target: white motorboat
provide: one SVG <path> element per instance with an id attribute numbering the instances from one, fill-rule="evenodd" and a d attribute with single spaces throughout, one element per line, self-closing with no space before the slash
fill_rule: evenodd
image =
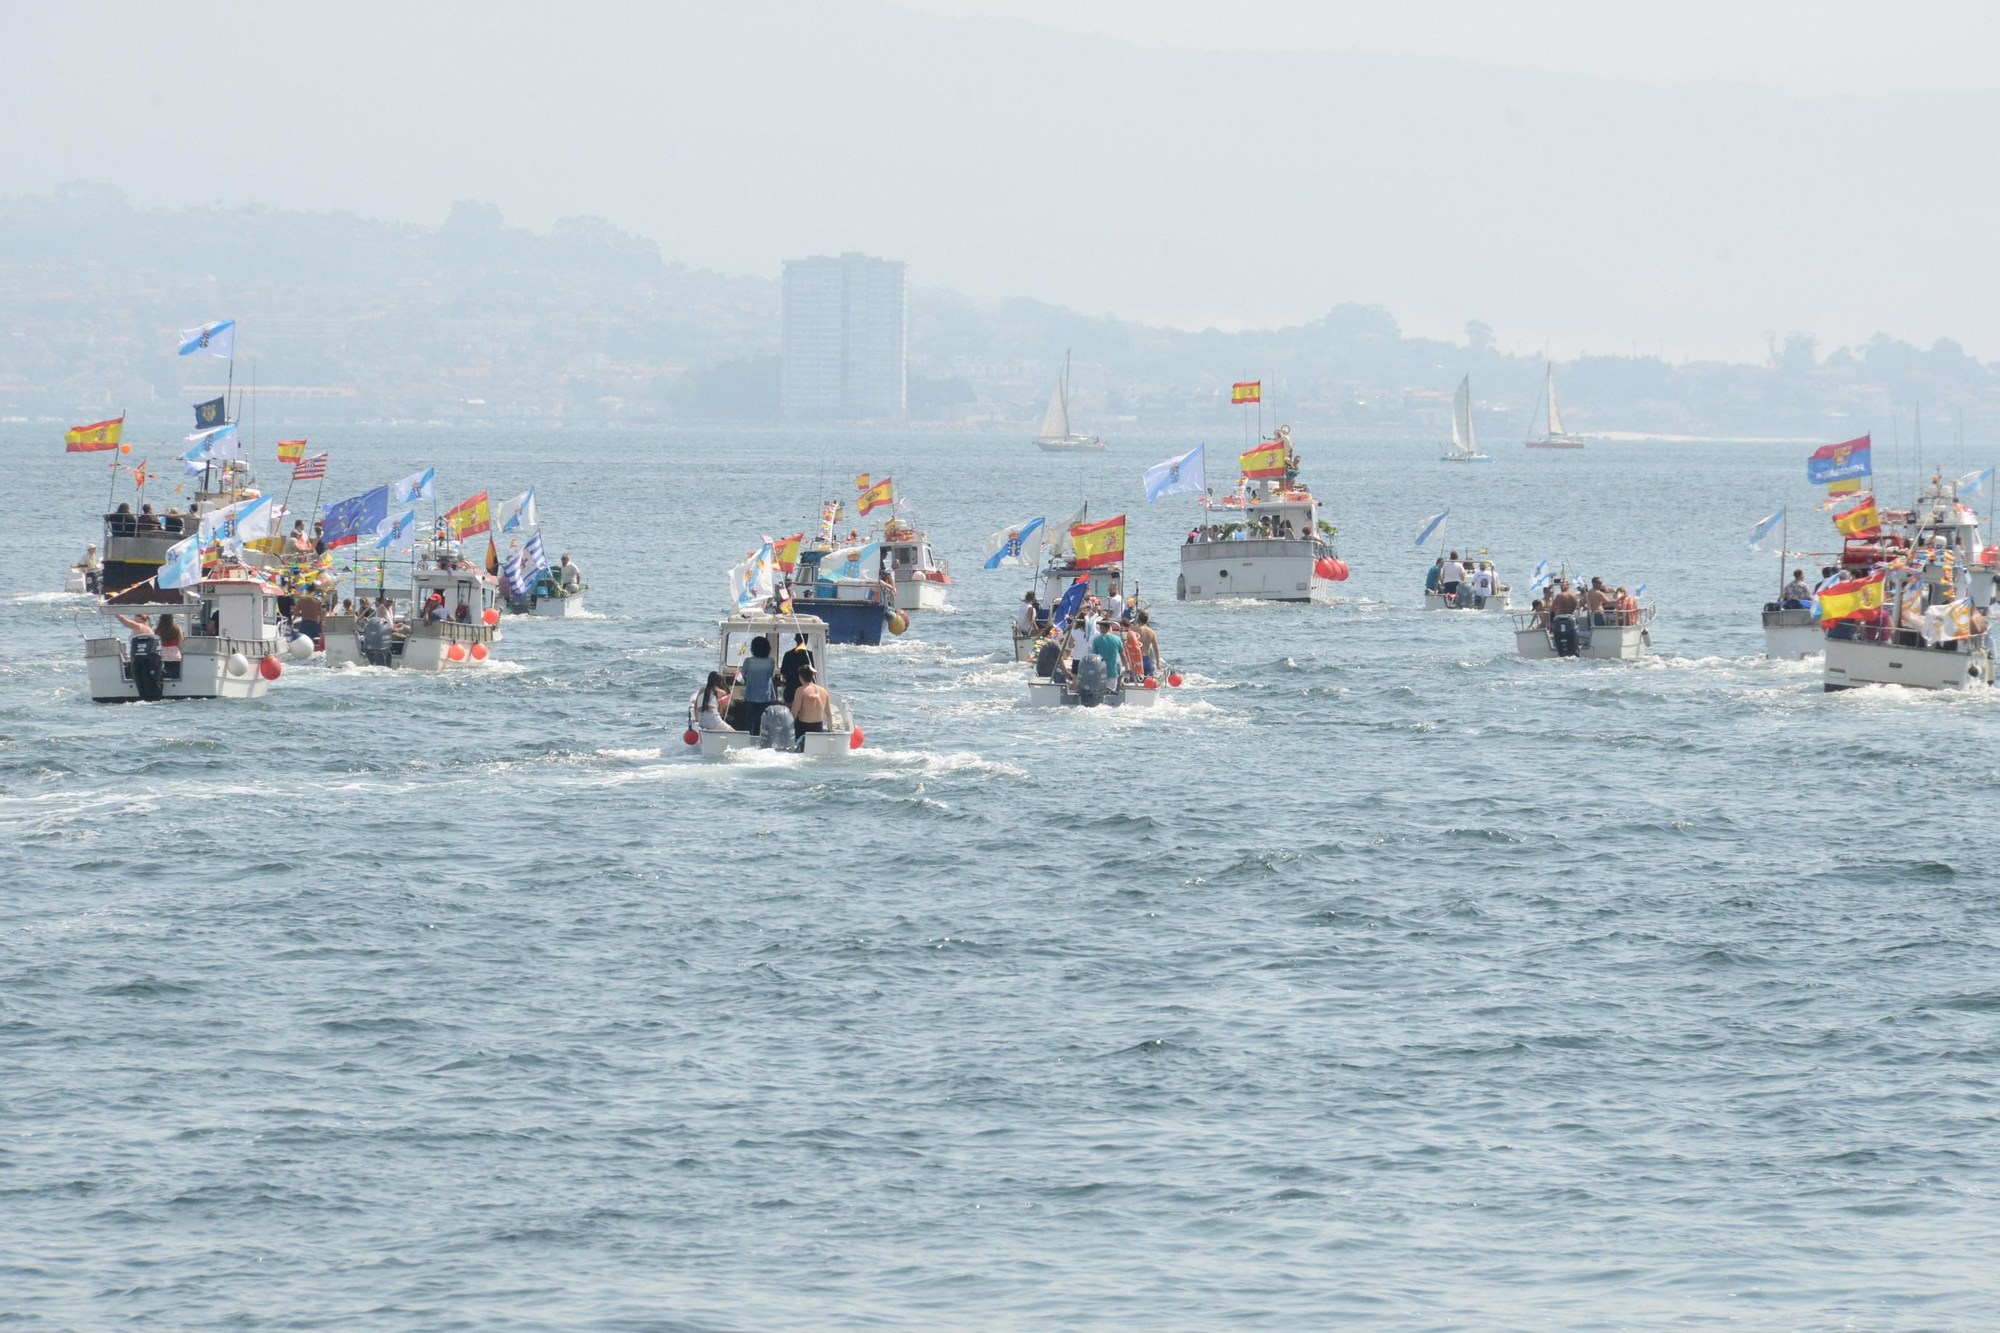
<path id="1" fill-rule="evenodd" d="M 1024 634 L 1018 621 L 1011 627 L 1014 661 L 1023 663 L 1032 662 L 1035 657 L 1035 645 L 1048 630 L 1050 617 L 1066 592 L 1080 578 L 1086 581 L 1087 596 L 1096 598 L 1100 604 L 1108 606 L 1114 596 L 1122 595 L 1124 587 L 1122 563 L 1079 568 L 1059 545 L 1058 552 L 1038 574 L 1038 597 L 1040 612 L 1037 621 L 1037 634 Z"/>
<path id="2" fill-rule="evenodd" d="M 699 728 L 692 713 L 683 739 L 704 758 L 722 758 L 732 751 L 762 748 L 792 749 L 810 758 L 838 758 L 861 746 L 864 737 L 845 698 L 834 689 L 825 622 L 814 616 L 745 611 L 719 622 L 719 669 L 732 688 L 732 710 L 742 703 L 741 669 L 757 637 L 766 639 L 772 659 L 780 660 L 802 633 L 815 666 L 816 681 L 828 691 L 832 716 L 825 730 L 789 737 L 767 736 L 763 727 L 753 730 Z M 776 723 L 775 713 L 785 711 L 774 706 L 764 717 Z"/>
<path id="3" fill-rule="evenodd" d="M 1104 687 L 1101 681 L 1097 687 L 1070 681 L 1066 676 L 1048 677 L 1037 676 L 1028 684 L 1028 702 L 1035 707 L 1154 707 L 1158 701 L 1161 689 L 1157 678 L 1150 686 L 1142 682 L 1120 681 Z"/>
<path id="4" fill-rule="evenodd" d="M 1826 637 L 1819 620 L 1810 607 L 1787 607 L 1771 602 L 1762 611 L 1762 622 L 1766 645 L 1766 657 L 1779 660 L 1796 660 L 1822 654 Z"/>
<path id="5" fill-rule="evenodd" d="M 1828 693 L 1875 683 L 1929 690 L 1985 689 L 1993 684 L 1994 655 L 1987 623 L 1993 609 L 1996 552 L 1982 543 L 1976 513 L 1958 499 L 1956 484 L 1935 477 L 1912 511 L 1885 511 L 1880 518 L 1887 535 L 1879 548 L 1890 562 L 1877 571 L 1882 581 L 1880 608 L 1865 619 L 1848 618 L 1826 625 L 1824 644 L 1823 687 Z"/>
<path id="6" fill-rule="evenodd" d="M 1477 449 L 1471 414 L 1471 398 L 1468 375 L 1463 378 L 1454 398 L 1452 421 L 1452 435 L 1450 447 L 1442 456 L 1442 462 L 1490 462 L 1491 458 Z"/>
<path id="7" fill-rule="evenodd" d="M 332 667 L 374 665 L 421 671 L 442 671 L 487 661 L 501 636 L 498 581 L 462 557 L 458 543 L 445 538 L 432 538 L 420 543 L 411 572 L 407 624 L 371 646 L 363 617 L 349 614 L 329 615 L 323 623 L 326 663 Z M 428 609 L 434 604 L 443 610 L 443 619 L 432 619 Z"/>
<path id="8" fill-rule="evenodd" d="M 1071 429 L 1067 407 L 1067 392 L 1070 358 L 1066 350 L 1063 369 L 1043 421 L 1036 443 L 1039 449 L 1048 452 L 1072 453 L 1106 451 L 1106 445 L 1099 437 L 1082 435 Z"/>
<path id="9" fill-rule="evenodd" d="M 1658 607 L 1649 602 L 1628 611 L 1608 610 L 1595 617 L 1581 610 L 1572 615 L 1549 616 L 1540 612 L 1513 611 L 1517 650 L 1524 659 L 1536 661 L 1570 658 L 1609 660 L 1631 660 L 1645 656 L 1651 644 L 1650 631 Z"/>
<path id="10" fill-rule="evenodd" d="M 900 520 L 891 520 L 884 528 L 881 544 L 883 577 L 894 585 L 896 607 L 906 613 L 918 611 L 938 611 L 946 608 L 951 580 L 947 562 L 934 556 L 925 533 Z"/>
<path id="11" fill-rule="evenodd" d="M 1286 602 L 1310 602 L 1316 581 L 1343 581 L 1348 575 L 1347 565 L 1339 559 L 1334 544 L 1337 529 L 1319 518 L 1319 506 L 1312 493 L 1297 479 L 1297 456 L 1290 448 L 1290 426 L 1279 426 L 1276 436 L 1244 455 L 1283 456 L 1282 475 L 1251 477 L 1247 475 L 1234 493 L 1217 499 L 1203 496 L 1204 523 L 1181 545 L 1176 597 L 1184 602 L 1240 598 Z"/>
<path id="12" fill-rule="evenodd" d="M 183 590 L 189 597 L 164 613 L 186 617 L 177 660 L 168 660 L 157 635 L 135 634 L 128 645 L 115 635 L 93 637 L 85 641 L 86 668 L 92 697 L 97 703 L 186 699 L 251 699 L 263 696 L 282 672 L 279 656 L 282 643 L 276 615 L 276 590 L 255 569 L 227 564 Z M 122 607 L 107 607 L 108 612 L 126 611 Z"/>
<path id="13" fill-rule="evenodd" d="M 1526 440 L 1525 447 L 1533 449 L 1580 449 L 1586 446 L 1582 436 L 1568 433 L 1565 429 L 1553 380 L 1553 365 L 1549 362 L 1546 380 L 1546 401 L 1543 417 L 1546 427 L 1542 435 Z"/>

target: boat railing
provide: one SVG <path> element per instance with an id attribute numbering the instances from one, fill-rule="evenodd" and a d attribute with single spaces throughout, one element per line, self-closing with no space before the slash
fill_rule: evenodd
<path id="1" fill-rule="evenodd" d="M 1648 603 L 1631 610 L 1624 611 L 1613 609 L 1594 614 L 1581 609 L 1571 614 L 1580 635 L 1586 638 L 1593 629 L 1640 628 L 1650 627 L 1656 617 L 1657 604 Z M 1517 632 L 1546 630 L 1554 615 L 1547 611 L 1509 609 Z"/>
<path id="2" fill-rule="evenodd" d="M 1182 560 L 1223 560 L 1253 555 L 1261 557 L 1279 557 L 1292 556 L 1316 558 L 1333 552 L 1330 545 L 1317 539 L 1300 537 L 1280 538 L 1248 536 L 1241 538 L 1223 538 L 1212 541 L 1183 543 Z"/>

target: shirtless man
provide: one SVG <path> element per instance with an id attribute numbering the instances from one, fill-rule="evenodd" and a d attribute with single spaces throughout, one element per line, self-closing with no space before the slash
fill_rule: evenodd
<path id="1" fill-rule="evenodd" d="M 1593 577 L 1585 597 L 1585 605 L 1590 613 L 1590 620 L 1593 625 L 1602 625 L 1607 623 L 1605 612 L 1611 603 L 1611 596 L 1604 588 L 1600 577 Z"/>
<path id="2" fill-rule="evenodd" d="M 1548 610 L 1551 618 L 1563 615 L 1574 615 L 1579 608 L 1578 598 L 1571 592 L 1567 580 L 1558 580 L 1556 595 L 1551 599 Z"/>
<path id="3" fill-rule="evenodd" d="M 795 726 L 795 740 L 802 745 L 802 737 L 809 732 L 826 732 L 830 718 L 830 697 L 825 688 L 817 683 L 815 670 L 811 665 L 801 666 L 798 673 L 799 685 L 791 700 Z"/>
<path id="4" fill-rule="evenodd" d="M 1158 637 L 1151 625 L 1148 611 L 1142 609 L 1135 614 L 1136 633 L 1140 646 L 1142 678 L 1154 675 L 1160 664 L 1160 651 Z"/>

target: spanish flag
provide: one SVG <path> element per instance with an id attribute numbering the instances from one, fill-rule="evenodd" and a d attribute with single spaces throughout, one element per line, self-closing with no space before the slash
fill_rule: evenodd
<path id="1" fill-rule="evenodd" d="M 304 439 L 296 440 L 280 440 L 277 444 L 277 458 L 279 462 L 296 465 L 303 460 L 308 441 Z"/>
<path id="2" fill-rule="evenodd" d="M 1261 381 L 1235 382 L 1232 387 L 1232 404 L 1261 403 Z"/>
<path id="3" fill-rule="evenodd" d="M 1872 495 L 1853 508 L 1834 514 L 1833 520 L 1837 529 L 1843 536 L 1853 538 L 1877 536 L 1881 531 L 1877 506 Z"/>
<path id="4" fill-rule="evenodd" d="M 118 418 L 69 428 L 65 437 L 66 452 L 92 452 L 118 449 L 121 443 L 123 415 Z"/>
<path id="5" fill-rule="evenodd" d="M 799 552 L 803 538 L 803 532 L 773 543 L 775 562 L 781 572 L 790 573 L 795 570 Z"/>
<path id="6" fill-rule="evenodd" d="M 894 499 L 892 478 L 885 479 L 868 487 L 861 494 L 857 502 L 858 511 L 863 517 L 876 508 L 892 504 Z"/>
<path id="7" fill-rule="evenodd" d="M 1069 530 L 1075 555 L 1073 564 L 1078 568 L 1091 568 L 1122 563 L 1125 547 L 1125 516 L 1121 515 L 1096 523 L 1074 526 Z"/>
<path id="8" fill-rule="evenodd" d="M 1266 442 L 1240 455 L 1240 465 L 1243 477 L 1253 479 L 1281 479 L 1285 472 L 1285 446 L 1278 442 Z"/>
<path id="9" fill-rule="evenodd" d="M 453 537 L 462 540 L 467 537 L 490 531 L 491 521 L 487 492 L 483 491 L 447 511 L 444 516 Z"/>
<path id="10" fill-rule="evenodd" d="M 1829 483 L 1826 488 L 1829 497 L 1852 494 L 1861 490 L 1863 485 L 1862 479 L 1858 477 Z"/>
<path id="11" fill-rule="evenodd" d="M 1831 584 L 1818 593 L 1819 613 L 1824 626 L 1840 620 L 1880 608 L 1883 604 L 1885 575 L 1878 573 L 1869 577 Z"/>
<path id="12" fill-rule="evenodd" d="M 871 487 L 871 474 L 865 472 L 856 476 L 855 481 L 858 492 L 865 492 Z"/>

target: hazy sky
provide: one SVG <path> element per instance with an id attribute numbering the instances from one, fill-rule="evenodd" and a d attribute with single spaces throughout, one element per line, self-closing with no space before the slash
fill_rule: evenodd
<path id="1" fill-rule="evenodd" d="M 1833 344 L 1884 331 L 1922 343 L 1952 335 L 1984 358 L 2000 358 L 1991 132 L 2000 122 L 2000 6 L 1815 3 L 1489 4 L 908 0 L 903 4 L 387 4 L 337 5 L 9 5 L 0 193 L 42 192 L 67 179 L 111 182 L 144 204 L 251 203 L 436 223 L 457 199 L 491 200 L 518 226 L 593 213 L 657 240 L 668 257 L 734 272 L 774 274 L 783 258 L 855 248 L 909 260 L 913 282 L 990 298 L 1027 294 L 1080 309 L 1190 327 L 1296 323 L 1347 299 L 1387 305 L 1410 331 L 1453 335 L 1472 317 L 1491 322 L 1505 348 L 1761 356 L 1764 330 L 1807 329 Z"/>

